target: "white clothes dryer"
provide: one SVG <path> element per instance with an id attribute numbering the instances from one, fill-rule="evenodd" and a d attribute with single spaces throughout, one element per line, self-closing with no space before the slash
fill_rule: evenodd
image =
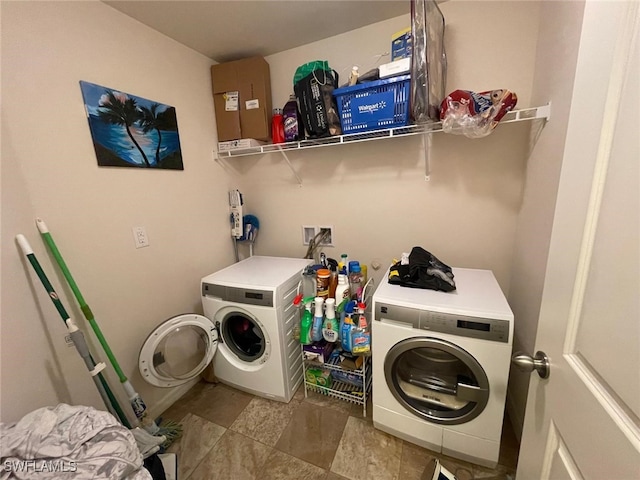
<path id="1" fill-rule="evenodd" d="M 293 305 L 304 268 L 312 261 L 307 259 L 253 256 L 201 279 L 201 291 L 204 316 L 193 314 L 180 315 L 166 321 L 154 330 L 145 342 L 140 354 L 139 365 L 141 373 L 148 382 L 157 386 L 171 387 L 185 383 L 198 376 L 212 361 L 216 377 L 224 383 L 249 393 L 285 402 L 289 402 L 302 380 L 302 367 L 299 343 L 293 337 L 293 331 L 300 314 Z"/>
<path id="2" fill-rule="evenodd" d="M 437 452 L 493 468 L 498 461 L 513 338 L 513 314 L 492 272 L 487 270 L 453 268 L 457 290 L 449 292 L 404 287 L 383 282 L 373 295 L 372 349 L 373 369 L 373 422 L 375 427 L 403 439 Z"/>

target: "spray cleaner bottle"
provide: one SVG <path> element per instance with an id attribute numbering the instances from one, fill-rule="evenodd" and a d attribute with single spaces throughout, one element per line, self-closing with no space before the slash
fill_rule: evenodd
<path id="1" fill-rule="evenodd" d="M 314 299 L 314 297 L 307 297 L 301 301 L 304 306 L 304 312 L 303 312 L 300 324 L 300 334 L 299 338 L 302 345 L 307 345 L 312 343 L 310 334 L 313 322 L 313 316 L 311 311 L 312 305 L 311 303 Z"/>
<path id="2" fill-rule="evenodd" d="M 362 303 L 358 303 L 357 324 L 351 331 L 352 351 L 353 354 L 362 355 L 369 355 L 371 348 L 371 340 L 365 313 L 366 304 Z"/>
<path id="3" fill-rule="evenodd" d="M 352 350 L 352 338 L 351 333 L 354 326 L 353 324 L 352 315 L 354 311 L 355 302 L 351 300 L 346 300 L 346 305 L 344 306 L 344 310 L 341 315 L 340 334 L 340 339 L 343 350 L 350 353 Z"/>
<path id="4" fill-rule="evenodd" d="M 335 305 L 335 298 L 327 298 L 325 302 L 325 319 L 323 328 L 322 333 L 324 339 L 328 342 L 332 343 L 338 341 L 339 331 L 338 332 L 339 326 L 338 322 L 336 318 Z"/>
<path id="5" fill-rule="evenodd" d="M 324 298 L 319 296 L 314 298 L 315 310 L 311 331 L 311 338 L 312 342 L 317 342 L 322 340 L 323 316 L 323 308 Z"/>
<path id="6" fill-rule="evenodd" d="M 293 300 L 293 304 L 298 307 L 302 304 L 304 307 L 304 311 L 300 319 L 300 325 L 298 329 L 298 335 L 296 336 L 294 331 L 294 336 L 299 340 L 302 345 L 309 345 L 311 342 L 311 327 L 313 323 L 313 316 L 311 313 L 311 303 L 314 297 L 303 298 L 301 293 Z"/>

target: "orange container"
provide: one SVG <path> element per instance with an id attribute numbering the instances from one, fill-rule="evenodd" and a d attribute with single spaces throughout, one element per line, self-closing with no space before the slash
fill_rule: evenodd
<path id="1" fill-rule="evenodd" d="M 329 295 L 330 275 L 330 270 L 326 269 L 319 269 L 316 273 L 316 296 L 321 297 L 326 299 Z"/>

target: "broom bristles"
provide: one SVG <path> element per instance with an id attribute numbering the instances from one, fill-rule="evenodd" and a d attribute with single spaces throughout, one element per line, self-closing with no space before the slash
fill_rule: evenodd
<path id="1" fill-rule="evenodd" d="M 170 420 L 166 421 L 160 419 L 157 423 L 159 427 L 158 435 L 162 435 L 166 437 L 166 441 L 160 446 L 165 450 L 173 443 L 181 437 L 183 432 L 183 428 L 181 424 Z"/>

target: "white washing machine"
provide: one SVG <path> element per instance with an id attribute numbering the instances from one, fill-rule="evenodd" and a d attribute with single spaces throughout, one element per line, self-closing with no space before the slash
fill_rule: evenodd
<path id="1" fill-rule="evenodd" d="M 299 313 L 292 303 L 296 294 L 302 271 L 312 261 L 307 259 L 253 256 L 203 278 L 201 282 L 202 303 L 205 316 L 194 314 L 179 315 L 164 322 L 146 339 L 140 354 L 139 365 L 141 373 L 148 382 L 156 386 L 171 387 L 185 383 L 198 376 L 212 360 L 215 376 L 224 383 L 253 394 L 285 402 L 289 402 L 302 380 L 302 369 L 299 343 L 293 337 L 293 329 L 299 319 Z"/>
<path id="2" fill-rule="evenodd" d="M 437 452 L 493 468 L 498 461 L 513 338 L 513 314 L 492 272 L 485 270 L 453 268 L 457 290 L 448 293 L 431 290 L 404 287 L 383 282 L 373 295 L 372 349 L 373 369 L 373 421 L 375 427 L 403 439 Z"/>

